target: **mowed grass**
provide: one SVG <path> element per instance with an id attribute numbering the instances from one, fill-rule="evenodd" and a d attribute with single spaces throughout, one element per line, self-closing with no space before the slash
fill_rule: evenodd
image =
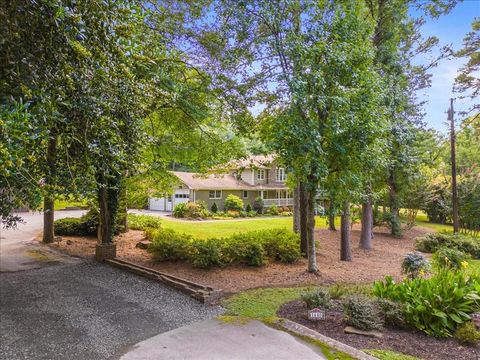
<path id="1" fill-rule="evenodd" d="M 291 217 L 253 218 L 255 219 L 200 221 L 189 221 L 175 220 L 166 218 L 162 218 L 162 228 L 171 229 L 180 232 L 193 235 L 198 238 L 225 237 L 236 233 L 260 230 L 280 228 L 292 229 L 293 225 L 293 218 Z M 327 228 L 326 218 L 316 216 L 316 228 Z"/>
<path id="2" fill-rule="evenodd" d="M 416 219 L 416 223 L 417 225 L 435 230 L 437 232 L 448 232 L 452 233 L 453 231 L 453 226 L 448 224 L 440 224 L 429 222 L 428 219 L 427 215 L 423 212 L 418 212 Z"/>

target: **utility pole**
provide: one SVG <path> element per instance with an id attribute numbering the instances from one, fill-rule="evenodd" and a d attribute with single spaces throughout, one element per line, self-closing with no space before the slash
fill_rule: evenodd
<path id="1" fill-rule="evenodd" d="M 450 123 L 450 129 L 451 151 L 451 162 L 452 184 L 452 200 L 453 222 L 453 226 L 454 234 L 458 234 L 459 230 L 458 205 L 458 201 L 456 171 L 456 147 L 455 143 L 456 139 L 455 130 L 454 116 L 453 103 L 454 99 L 452 97 L 450 100 L 450 108 L 448 112 Z"/>

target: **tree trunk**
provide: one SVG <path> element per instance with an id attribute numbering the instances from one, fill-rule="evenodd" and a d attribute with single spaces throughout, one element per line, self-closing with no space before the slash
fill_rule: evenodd
<path id="1" fill-rule="evenodd" d="M 373 212 L 371 200 L 369 197 L 366 202 L 362 206 L 361 234 L 360 239 L 360 248 L 367 250 L 369 250 L 372 248 L 373 228 Z"/>
<path id="2" fill-rule="evenodd" d="M 54 201 L 52 197 L 46 194 L 44 198 L 43 221 L 43 243 L 52 243 L 54 240 Z"/>
<path id="3" fill-rule="evenodd" d="M 300 186 L 301 185 L 297 184 L 294 190 L 293 195 L 294 206 L 293 207 L 293 230 L 295 233 L 299 233 L 300 229 Z"/>
<path id="4" fill-rule="evenodd" d="M 299 185 L 299 192 L 300 204 L 299 208 L 300 212 L 300 246 L 302 254 L 306 257 L 308 257 L 308 223 L 307 225 L 308 219 L 308 195 L 305 189 L 305 185 L 301 182 Z"/>
<path id="5" fill-rule="evenodd" d="M 341 219 L 341 249 L 340 260 L 345 261 L 352 261 L 352 257 L 350 239 L 350 203 L 347 201 L 345 201 L 343 207 Z"/>
<path id="6" fill-rule="evenodd" d="M 117 180 L 107 182 L 103 176 L 99 178 L 105 181 L 99 181 L 98 197 L 99 209 L 99 220 L 98 239 L 101 244 L 108 244 L 113 242 L 113 238 L 115 233 L 120 191 L 120 182 Z"/>
<path id="7" fill-rule="evenodd" d="M 47 168 L 45 179 L 45 187 L 46 191 L 44 197 L 44 206 L 43 213 L 44 211 L 43 228 L 43 243 L 52 243 L 54 240 L 54 199 L 53 186 L 55 182 L 56 170 L 57 141 L 56 132 L 52 130 L 48 143 L 46 156 Z"/>
<path id="8" fill-rule="evenodd" d="M 329 229 L 329 230 L 334 231 L 336 231 L 335 222 L 335 205 L 333 197 L 330 198 L 330 199 L 328 215 Z"/>
<path id="9" fill-rule="evenodd" d="M 314 234 L 315 224 L 314 204 L 315 202 L 315 192 L 309 190 L 306 195 L 308 200 L 307 201 L 307 231 L 308 253 L 308 271 L 315 273 L 318 271 L 316 259 L 315 238 Z"/>
<path id="10" fill-rule="evenodd" d="M 402 237 L 402 231 L 399 216 L 399 212 L 397 194 L 397 189 L 396 182 L 393 169 L 389 176 L 389 192 L 390 212 L 391 220 L 390 218 L 391 226 L 391 235 L 398 237 Z"/>
<path id="11" fill-rule="evenodd" d="M 454 118 L 453 103 L 453 99 L 450 99 L 450 106 L 449 115 L 451 130 L 450 136 L 451 154 L 451 168 L 452 194 L 452 211 L 453 229 L 453 233 L 456 234 L 459 232 L 459 224 L 458 203 L 457 182 L 456 159 L 456 148 L 455 141 L 456 143 L 455 127 Z"/>

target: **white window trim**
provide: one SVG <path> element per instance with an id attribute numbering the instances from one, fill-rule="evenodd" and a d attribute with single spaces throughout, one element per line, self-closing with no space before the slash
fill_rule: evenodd
<path id="1" fill-rule="evenodd" d="M 284 168 L 276 168 L 276 181 L 280 182 L 284 182 L 286 181 L 286 177 L 285 170 Z"/>
<path id="2" fill-rule="evenodd" d="M 222 199 L 222 190 L 209 190 L 209 199 Z M 214 197 L 210 197 L 210 192 L 213 191 L 214 193 Z M 220 196 L 218 198 L 217 193 L 218 192 L 220 192 Z"/>
<path id="3" fill-rule="evenodd" d="M 265 180 L 265 177 L 266 173 L 265 169 L 258 169 L 257 172 L 257 180 Z"/>

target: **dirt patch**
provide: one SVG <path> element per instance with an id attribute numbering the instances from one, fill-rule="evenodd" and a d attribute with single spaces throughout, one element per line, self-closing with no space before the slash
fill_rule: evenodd
<path id="1" fill-rule="evenodd" d="M 391 350 L 418 357 L 427 360 L 477 360 L 480 353 L 480 346 L 472 347 L 460 345 L 455 339 L 439 339 L 427 336 L 423 333 L 412 330 L 383 329 L 383 338 L 380 339 L 351 334 L 344 333 L 344 329 L 346 325 L 343 321 L 341 306 L 337 304 L 335 307 L 327 312 L 327 319 L 324 321 L 311 321 L 307 319 L 307 309 L 303 301 L 293 301 L 282 306 L 278 312 L 281 317 L 287 318 L 310 328 L 322 334 L 359 349 L 380 349 Z"/>
<path id="2" fill-rule="evenodd" d="M 373 250 L 367 251 L 359 249 L 360 227 L 355 225 L 351 235 L 352 239 L 353 262 L 344 262 L 339 260 L 340 248 L 340 231 L 316 230 L 316 236 L 319 242 L 319 248 L 317 252 L 317 260 L 320 273 L 317 275 L 306 272 L 307 262 L 304 258 L 293 264 L 271 263 L 265 266 L 258 268 L 236 265 L 218 269 L 205 270 L 192 267 L 189 263 L 169 262 L 157 263 L 153 262 L 148 252 L 135 247 L 136 243 L 143 239 L 143 231 L 131 231 L 116 237 L 117 249 L 117 256 L 122 259 L 130 261 L 199 283 L 229 292 L 235 292 L 251 288 L 261 287 L 292 286 L 320 284 L 327 284 L 336 282 L 357 283 L 369 283 L 377 279 L 382 279 L 386 275 L 392 275 L 396 278 L 401 278 L 400 264 L 405 253 L 413 250 L 413 238 L 429 231 L 428 229 L 417 227 L 405 232 L 404 238 L 398 239 L 390 236 L 385 228 L 377 229 L 373 241 Z M 92 257 L 94 253 L 96 240 L 92 238 L 80 237 L 63 237 L 62 241 L 50 245 L 73 255 L 87 257 Z"/>

